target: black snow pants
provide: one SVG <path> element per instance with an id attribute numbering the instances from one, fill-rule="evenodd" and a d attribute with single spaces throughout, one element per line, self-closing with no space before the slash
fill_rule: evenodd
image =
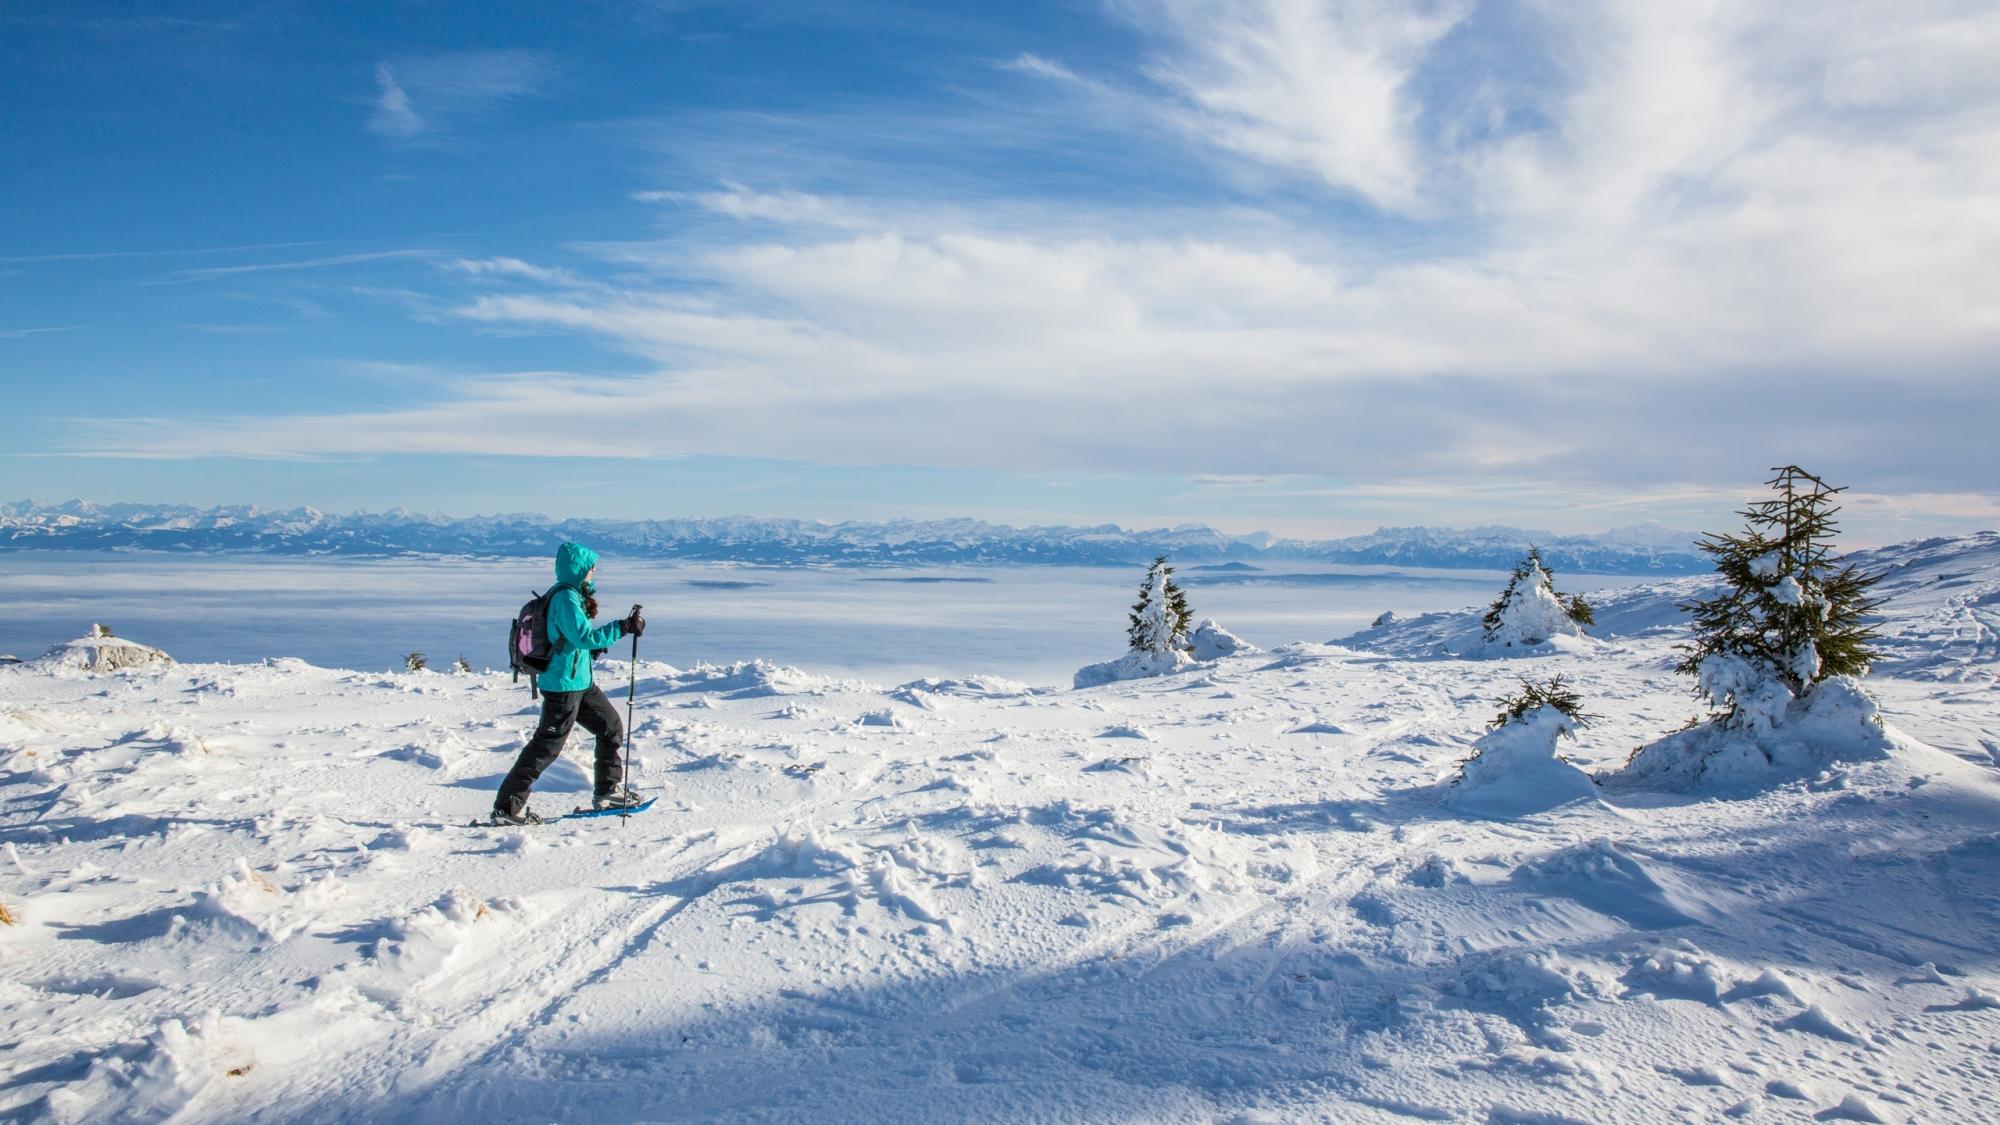
<path id="1" fill-rule="evenodd" d="M 583 691 L 544 693 L 540 722 L 534 734 L 501 784 L 495 805 L 496 810 L 516 815 L 525 807 L 531 787 L 543 771 L 557 760 L 573 727 L 579 724 L 595 736 L 594 792 L 600 796 L 617 792 L 624 778 L 620 756 L 625 731 L 618 712 L 598 686 L 594 685 Z"/>

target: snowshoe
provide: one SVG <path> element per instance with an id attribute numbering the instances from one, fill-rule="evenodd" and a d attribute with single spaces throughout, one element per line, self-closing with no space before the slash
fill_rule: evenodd
<path id="1" fill-rule="evenodd" d="M 493 826 L 525 826 L 543 824 L 543 819 L 524 805 L 518 815 L 499 808 L 493 810 L 489 824 Z"/>
<path id="2" fill-rule="evenodd" d="M 635 808 L 647 802 L 635 792 L 628 788 L 609 793 L 594 795 L 592 809 L 598 811 Z"/>

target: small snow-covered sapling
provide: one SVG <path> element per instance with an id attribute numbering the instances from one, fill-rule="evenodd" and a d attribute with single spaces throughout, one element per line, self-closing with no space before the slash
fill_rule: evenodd
<path id="1" fill-rule="evenodd" d="M 1563 675 L 1559 674 L 1546 681 L 1537 682 L 1524 677 L 1520 677 L 1521 690 L 1502 701 L 1502 709 L 1488 725 L 1490 729 L 1496 729 L 1522 717 L 1542 706 L 1552 707 L 1567 717 L 1578 727 L 1588 727 L 1595 717 L 1583 710 L 1582 696 L 1567 684 Z"/>

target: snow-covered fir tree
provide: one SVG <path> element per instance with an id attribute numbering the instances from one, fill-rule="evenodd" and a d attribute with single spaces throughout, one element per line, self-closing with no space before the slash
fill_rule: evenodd
<path id="1" fill-rule="evenodd" d="M 1592 608 L 1580 594 L 1564 596 L 1553 588 L 1553 573 L 1543 563 L 1538 547 L 1531 546 L 1527 556 L 1516 564 L 1504 589 L 1482 618 L 1485 639 L 1491 643 L 1510 645 L 1537 645 L 1556 635 L 1579 633 L 1583 626 L 1595 623 Z"/>
<path id="2" fill-rule="evenodd" d="M 1682 605 L 1692 615 L 1693 636 L 1676 671 L 1696 677 L 1698 688 L 1731 722 L 1747 707 L 1764 719 L 1773 708 L 1805 695 L 1814 685 L 1830 677 L 1865 674 L 1874 655 L 1869 643 L 1876 635 L 1865 619 L 1880 603 L 1867 592 L 1883 575 L 1863 573 L 1833 553 L 1837 489 L 1796 465 L 1781 466 L 1768 484 L 1777 495 L 1741 511 L 1748 527 L 1739 534 L 1707 534 L 1699 546 L 1713 558 L 1726 587 L 1716 596 Z"/>
<path id="3" fill-rule="evenodd" d="M 1581 696 L 1559 676 L 1540 682 L 1521 678 L 1521 690 L 1503 700 L 1501 712 L 1488 724 L 1488 732 L 1474 742 L 1474 755 L 1462 762 L 1447 801 L 1455 807 L 1484 816 L 1508 817 L 1541 811 L 1574 801 L 1595 798 L 1595 786 L 1591 778 L 1557 751 L 1562 739 L 1574 740 L 1576 730 L 1590 725 L 1593 717 L 1584 712 Z"/>
<path id="4" fill-rule="evenodd" d="M 1184 592 L 1173 579 L 1174 568 L 1160 555 L 1151 564 L 1141 585 L 1139 595 L 1128 616 L 1128 638 L 1131 648 L 1142 652 L 1163 653 L 1185 647 L 1192 620 L 1192 612 Z"/>

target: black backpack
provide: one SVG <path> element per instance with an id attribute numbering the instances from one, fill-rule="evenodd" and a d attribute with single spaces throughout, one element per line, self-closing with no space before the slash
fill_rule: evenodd
<path id="1" fill-rule="evenodd" d="M 559 584 L 535 596 L 523 605 L 511 623 L 508 646 L 509 664 L 517 683 L 524 672 L 530 675 L 531 697 L 539 695 L 534 677 L 546 670 L 563 646 L 563 642 L 551 642 L 548 638 L 548 602 L 557 590 L 568 588 Z"/>

